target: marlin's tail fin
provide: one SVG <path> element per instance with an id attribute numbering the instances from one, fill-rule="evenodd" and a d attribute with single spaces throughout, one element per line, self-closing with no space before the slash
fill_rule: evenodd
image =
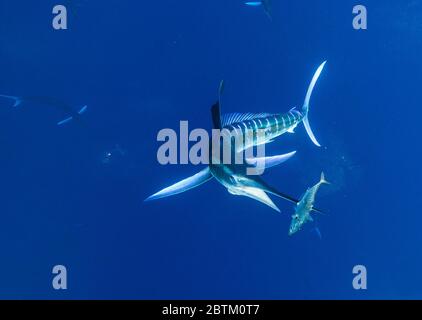
<path id="1" fill-rule="evenodd" d="M 323 68 L 324 68 L 327 61 L 324 61 L 319 67 L 315 73 L 309 86 L 308 89 L 303 106 L 302 110 L 304 117 L 303 122 L 306 130 L 309 136 L 313 143 L 319 147 L 321 146 L 317 140 L 310 126 L 308 117 L 310 100 L 314 88 L 318 79 L 322 72 Z"/>
<path id="2" fill-rule="evenodd" d="M 5 95 L 0 95 L 0 97 L 8 99 L 14 100 L 15 102 L 13 106 L 14 107 L 18 107 L 23 101 L 24 100 L 20 97 Z"/>
<path id="3" fill-rule="evenodd" d="M 323 172 L 321 173 L 320 184 L 332 184 L 325 179 L 325 174 Z"/>

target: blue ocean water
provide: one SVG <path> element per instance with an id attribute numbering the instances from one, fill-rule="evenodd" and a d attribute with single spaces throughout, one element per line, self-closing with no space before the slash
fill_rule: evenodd
<path id="1" fill-rule="evenodd" d="M 422 92 L 422 5 L 420 1 L 364 1 L 368 11 L 368 30 L 354 30 L 352 9 L 358 1 L 273 1 L 273 21 L 259 8 L 246 7 L 241 0 L 187 1 L 122 1 L 70 0 L 63 2 L 69 13 L 68 30 L 53 30 L 52 9 L 57 1 L 0 1 L 0 94 L 20 96 L 46 96 L 58 98 L 75 107 L 90 106 L 80 120 L 57 127 L 64 113 L 45 105 L 26 103 L 15 109 L 7 99 L 0 100 L 0 253 L 0 298 L 97 299 L 337 299 L 422 298 L 422 269 L 420 195 L 420 124 Z M 202 169 L 193 165 L 161 166 L 157 161 L 157 132 L 164 128 L 178 129 L 180 120 L 188 120 L 191 128 L 211 128 L 210 107 L 216 100 L 219 81 L 225 79 L 223 112 L 283 112 L 302 104 L 308 83 L 320 62 L 329 60 L 311 99 L 310 122 L 323 148 L 313 146 L 301 124 L 294 135 L 284 135 L 267 147 L 272 155 L 298 150 L 294 159 L 265 173 L 264 179 L 282 191 L 298 197 L 317 181 L 322 170 L 333 184 L 319 192 L 316 204 L 328 214 L 316 217 L 322 240 L 309 227 L 293 237 L 287 236 L 293 205 L 275 198 L 280 214 L 253 200 L 231 195 L 214 180 L 181 195 L 154 202 L 142 202 L 151 194 Z M 64 264 L 68 272 L 67 290 L 52 289 L 52 267 Z M 368 290 L 353 290 L 353 266 L 367 266 Z"/>

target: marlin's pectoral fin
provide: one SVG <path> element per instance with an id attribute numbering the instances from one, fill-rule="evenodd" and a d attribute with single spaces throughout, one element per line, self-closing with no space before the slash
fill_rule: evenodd
<path id="1" fill-rule="evenodd" d="M 247 164 L 257 167 L 267 169 L 281 164 L 285 162 L 291 158 L 296 154 L 296 151 L 294 151 L 289 153 L 281 155 L 269 157 L 253 158 L 247 158 L 246 160 Z"/>
<path id="2" fill-rule="evenodd" d="M 182 193 L 198 186 L 208 181 L 213 177 L 210 171 L 209 166 L 195 175 L 185 179 L 156 193 L 144 200 L 149 201 L 158 199 Z"/>

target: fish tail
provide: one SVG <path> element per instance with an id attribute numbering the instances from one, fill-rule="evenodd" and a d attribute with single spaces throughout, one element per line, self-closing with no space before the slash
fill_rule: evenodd
<path id="1" fill-rule="evenodd" d="M 320 184 L 332 184 L 325 179 L 325 174 L 323 172 L 321 173 Z"/>
<path id="2" fill-rule="evenodd" d="M 324 61 L 319 67 L 315 73 L 309 86 L 308 89 L 302 109 L 303 117 L 304 115 L 303 122 L 306 130 L 309 136 L 313 143 L 319 147 L 321 146 L 317 140 L 310 126 L 308 117 L 310 101 L 312 94 L 313 91 L 318 79 L 320 76 L 325 65 L 327 61 Z"/>
<path id="3" fill-rule="evenodd" d="M 23 98 L 21 97 L 5 95 L 0 95 L 0 97 L 8 99 L 14 100 L 15 102 L 13 106 L 13 107 L 17 107 L 23 102 Z"/>

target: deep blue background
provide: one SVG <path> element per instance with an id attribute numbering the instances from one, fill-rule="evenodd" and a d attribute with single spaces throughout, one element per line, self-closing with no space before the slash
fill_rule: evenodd
<path id="1" fill-rule="evenodd" d="M 53 31 L 51 10 L 56 1 L 2 0 L 0 4 L 0 93 L 15 95 L 43 95 L 61 98 L 76 107 L 88 103 L 89 108 L 82 121 L 62 127 L 54 125 L 64 115 L 46 106 L 26 104 L 14 110 L 7 99 L 0 102 L 0 298 L 180 298 L 220 299 L 345 298 L 422 298 L 420 126 L 422 91 L 422 6 L 420 1 L 366 1 L 369 23 L 367 32 L 352 29 L 352 7 L 360 2 L 345 0 L 274 1 L 274 18 L 272 24 L 260 8 L 244 7 L 242 0 L 186 1 L 108 1 L 68 0 L 69 31 Z M 265 174 L 265 179 L 281 190 L 297 196 L 317 181 L 322 169 L 333 184 L 320 191 L 317 205 L 330 213 L 317 219 L 323 236 L 322 241 L 308 228 L 291 239 L 287 234 L 292 205 L 275 198 L 282 215 L 248 198 L 234 197 L 214 181 L 182 195 L 150 203 L 142 202 L 150 193 L 201 170 L 193 166 L 160 166 L 156 159 L 156 133 L 163 128 L 178 128 L 179 120 L 189 120 L 191 128 L 210 128 L 209 106 L 216 100 L 218 82 L 225 78 L 224 112 L 284 112 L 302 103 L 308 83 L 319 63 L 329 60 L 311 101 L 310 122 L 324 148 L 314 147 L 301 126 L 295 135 L 285 135 L 267 148 L 272 155 L 298 149 L 297 157 Z M 58 263 L 67 266 L 69 291 L 54 291 L 51 286 L 51 268 Z M 360 263 L 368 267 L 368 291 L 352 290 L 352 267 Z M 128 151 L 124 157 L 114 156 L 109 164 L 102 163 L 102 156 L 117 144 Z"/>

